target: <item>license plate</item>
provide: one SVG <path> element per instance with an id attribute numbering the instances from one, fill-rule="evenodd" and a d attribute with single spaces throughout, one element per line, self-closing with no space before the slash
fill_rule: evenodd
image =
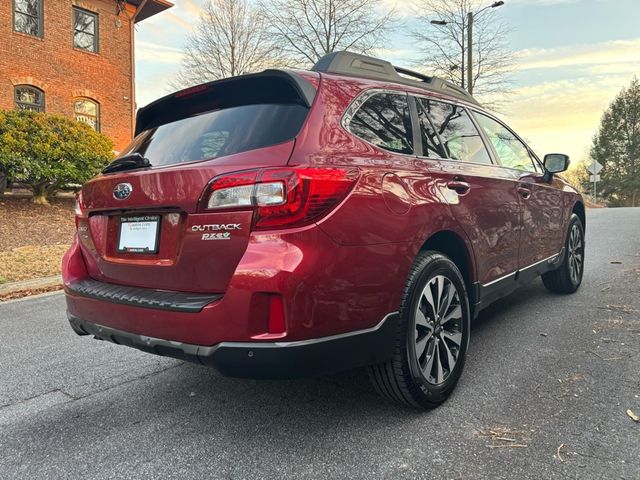
<path id="1" fill-rule="evenodd" d="M 117 251 L 121 253 L 130 253 L 153 254 L 158 252 L 158 244 L 160 221 L 160 215 L 146 215 L 142 216 L 120 217 L 120 228 Z"/>

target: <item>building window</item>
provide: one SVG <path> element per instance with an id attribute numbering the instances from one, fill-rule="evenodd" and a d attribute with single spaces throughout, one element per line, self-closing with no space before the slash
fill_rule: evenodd
<path id="1" fill-rule="evenodd" d="M 87 124 L 97 131 L 100 131 L 99 112 L 99 104 L 91 99 L 81 98 L 74 100 L 74 114 L 76 120 Z"/>
<path id="2" fill-rule="evenodd" d="M 98 15 L 93 13 L 73 6 L 74 33 L 73 31 L 73 44 L 74 48 L 80 49 L 96 53 L 98 52 Z"/>
<path id="3" fill-rule="evenodd" d="M 28 85 L 15 86 L 15 98 L 16 108 L 24 110 L 29 110 L 39 112 L 45 112 L 45 96 L 43 91 L 35 87 Z"/>
<path id="4" fill-rule="evenodd" d="M 14 0 L 14 31 L 38 37 L 43 37 L 43 0 Z"/>

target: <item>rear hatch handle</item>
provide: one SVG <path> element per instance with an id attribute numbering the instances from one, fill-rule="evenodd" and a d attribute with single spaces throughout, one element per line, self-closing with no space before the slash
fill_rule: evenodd
<path id="1" fill-rule="evenodd" d="M 151 167 L 151 161 L 139 153 L 133 153 L 119 158 L 115 160 L 102 170 L 102 173 L 105 174 L 135 169 Z"/>

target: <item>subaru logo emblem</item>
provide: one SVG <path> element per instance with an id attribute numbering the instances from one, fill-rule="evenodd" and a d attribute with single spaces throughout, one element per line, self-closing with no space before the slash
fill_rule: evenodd
<path id="1" fill-rule="evenodd" d="M 113 190 L 113 195 L 115 199 L 120 200 L 124 200 L 128 198 L 131 194 L 133 189 L 131 183 L 120 183 L 115 186 Z"/>

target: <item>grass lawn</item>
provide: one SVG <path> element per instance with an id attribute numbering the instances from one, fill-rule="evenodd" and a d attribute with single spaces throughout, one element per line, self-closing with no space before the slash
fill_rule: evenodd
<path id="1" fill-rule="evenodd" d="M 74 209 L 74 198 L 56 198 L 51 201 L 51 206 L 44 206 L 31 203 L 30 198 L 0 197 L 0 284 L 59 274 L 62 255 L 71 243 L 75 229 L 73 209 Z"/>

